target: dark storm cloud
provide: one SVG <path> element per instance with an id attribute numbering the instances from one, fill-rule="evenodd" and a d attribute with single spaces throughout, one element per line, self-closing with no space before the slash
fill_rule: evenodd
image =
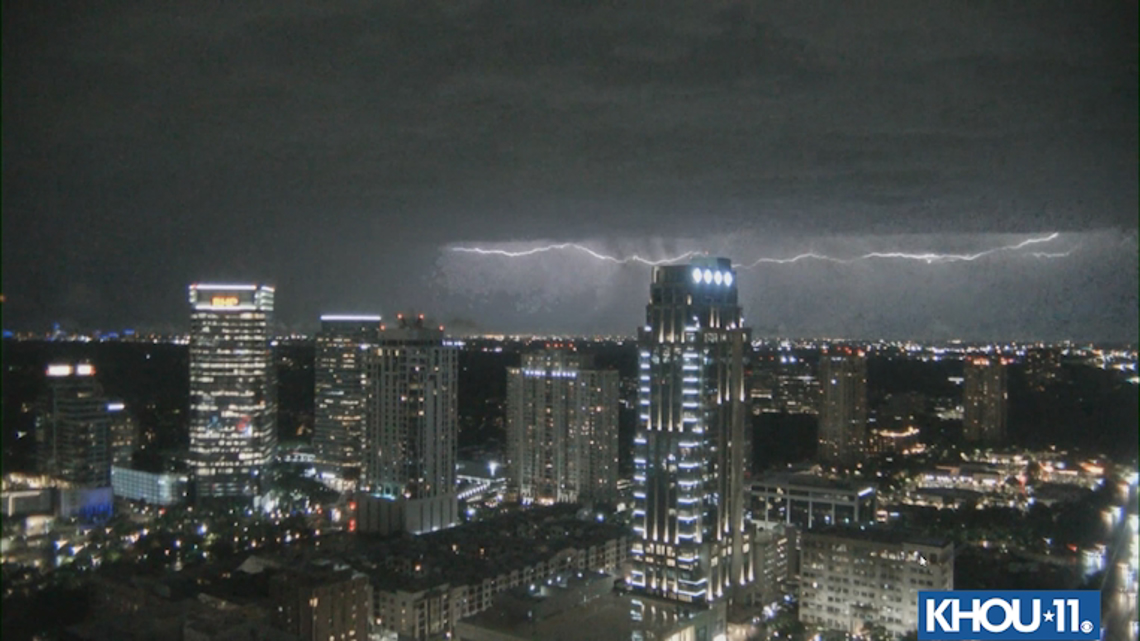
<path id="1" fill-rule="evenodd" d="M 820 234 L 971 233 L 1135 228 L 1137 215 L 1136 3 L 698 2 L 614 3 L 567 2 L 154 3 L 8 3 L 3 10 L 3 272 L 9 325 L 66 318 L 82 324 L 182 323 L 185 283 L 205 278 L 261 278 L 278 282 L 282 319 L 302 325 L 327 308 L 391 311 L 408 305 L 452 306 L 454 292 L 438 289 L 430 276 L 441 246 L 456 242 L 593 238 L 684 237 L 740 229 L 791 240 Z M 464 313 L 486 327 L 501 322 L 474 309 Z"/>

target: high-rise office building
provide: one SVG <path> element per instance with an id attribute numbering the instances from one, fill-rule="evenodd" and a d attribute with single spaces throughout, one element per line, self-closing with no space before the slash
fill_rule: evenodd
<path id="1" fill-rule="evenodd" d="M 1006 365 L 1000 358 L 975 357 L 967 359 L 964 371 L 964 400 L 963 431 L 964 439 L 969 442 L 1002 443 L 1006 438 L 1007 404 Z"/>
<path id="2" fill-rule="evenodd" d="M 820 376 L 821 400 L 819 416 L 819 457 L 824 462 L 847 466 L 855 465 L 865 457 L 867 445 L 867 370 L 866 359 L 863 353 L 849 348 L 839 348 L 823 353 L 820 358 Z"/>
<path id="3" fill-rule="evenodd" d="M 127 410 L 124 402 L 116 400 L 108 400 L 106 410 L 110 414 L 109 435 L 110 457 L 113 466 L 124 467 L 130 467 L 134 452 L 138 444 L 138 425 L 132 413 Z"/>
<path id="4" fill-rule="evenodd" d="M 456 483 L 457 437 L 457 349 L 444 339 L 443 327 L 429 327 L 421 316 L 412 319 L 399 315 L 397 328 L 382 327 L 376 346 L 370 352 L 367 365 L 369 390 L 366 414 L 366 455 L 363 483 L 366 495 L 358 499 L 363 517 L 357 520 L 361 531 L 390 531 L 398 528 L 417 533 L 450 527 L 458 523 Z"/>
<path id="5" fill-rule="evenodd" d="M 618 372 L 594 369 L 588 357 L 564 350 L 548 350 L 523 355 L 521 367 L 507 369 L 507 409 L 508 469 L 511 491 L 518 494 L 522 502 L 546 504 L 611 498 L 616 490 L 618 456 L 617 451 Z"/>
<path id="6" fill-rule="evenodd" d="M 367 391 L 365 362 L 370 348 L 375 345 L 379 336 L 380 316 L 338 315 L 323 315 L 321 319 L 321 329 L 316 338 L 315 373 L 315 403 L 314 442 L 317 461 L 323 472 L 330 472 L 342 480 L 358 480 L 364 457 L 364 432 Z"/>
<path id="7" fill-rule="evenodd" d="M 274 305 L 274 288 L 253 284 L 194 284 L 188 289 L 191 308 L 190 355 L 190 453 L 189 458 L 198 497 L 259 497 L 262 490 L 261 476 L 276 452 L 276 387 L 269 332 Z"/>
<path id="8" fill-rule="evenodd" d="M 109 487 L 111 466 L 110 430 L 112 416 L 108 409 L 108 403 L 95 377 L 95 368 L 89 363 L 67 364 L 52 364 L 47 367 L 47 389 L 38 406 L 35 422 L 36 453 L 39 472 L 68 484 L 83 487 Z"/>
<path id="9" fill-rule="evenodd" d="M 648 595 L 686 602 L 709 602 L 733 595 L 736 589 L 755 580 L 750 548 L 753 529 L 745 521 L 744 503 L 746 383 L 745 358 L 751 352 L 750 331 L 744 328 L 731 261 L 721 258 L 701 258 L 686 265 L 654 266 L 645 326 L 639 336 L 639 417 L 634 440 L 633 526 L 637 539 L 631 549 L 634 561 L 628 581 L 637 590 Z"/>

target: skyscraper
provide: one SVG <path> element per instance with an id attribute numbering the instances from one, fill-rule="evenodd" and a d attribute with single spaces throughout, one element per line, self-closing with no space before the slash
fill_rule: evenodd
<path id="1" fill-rule="evenodd" d="M 689 264 L 654 267 L 646 323 L 639 336 L 639 419 L 635 435 L 633 528 L 638 539 L 631 548 L 634 562 L 629 581 L 634 588 L 650 595 L 688 602 L 710 602 L 726 596 L 754 579 L 754 567 L 748 551 L 751 530 L 746 528 L 743 489 L 745 467 L 744 428 L 746 391 L 745 356 L 751 350 L 749 330 L 744 329 L 730 260 L 703 258 Z"/>
<path id="2" fill-rule="evenodd" d="M 524 503 L 536 502 L 546 504 L 612 497 L 616 486 L 617 474 L 617 439 L 618 376 L 616 371 L 592 369 L 589 357 L 562 350 L 549 350 L 523 355 L 521 367 L 507 369 L 507 403 L 508 471 L 512 491 L 517 492 Z"/>
<path id="3" fill-rule="evenodd" d="M 139 436 L 137 423 L 131 412 L 127 411 L 125 404 L 121 401 L 115 400 L 109 400 L 105 406 L 110 418 L 109 429 L 109 442 L 111 462 L 113 466 L 124 467 L 130 467 L 133 455 L 138 443 Z"/>
<path id="4" fill-rule="evenodd" d="M 110 442 L 111 414 L 108 410 L 108 402 L 96 380 L 94 367 L 88 363 L 74 364 L 52 364 L 47 367 L 47 391 L 40 401 L 35 421 L 36 454 L 39 472 L 69 484 L 84 487 L 110 487 L 111 453 Z"/>
<path id="5" fill-rule="evenodd" d="M 822 398 L 819 415 L 819 456 L 822 461 L 833 464 L 851 466 L 862 460 L 866 453 L 866 435 L 867 425 L 866 358 L 862 352 L 848 348 L 839 348 L 822 354 L 820 360 L 820 385 Z"/>
<path id="6" fill-rule="evenodd" d="M 457 349 L 444 340 L 443 329 L 427 326 L 422 315 L 412 320 L 400 315 L 395 329 L 382 327 L 377 345 L 370 353 L 368 364 L 368 398 L 366 426 L 366 455 L 363 483 L 371 498 L 400 504 L 390 506 L 370 500 L 360 507 L 372 514 L 384 513 L 379 519 L 390 526 L 371 527 L 372 518 L 361 519 L 361 530 L 390 530 L 402 525 L 402 529 L 416 533 L 451 527 L 458 522 L 456 486 L 457 432 Z"/>
<path id="7" fill-rule="evenodd" d="M 276 450 L 276 391 L 269 332 L 274 304 L 274 288 L 253 284 L 194 284 L 188 289 L 191 312 L 190 353 L 190 464 L 199 498 L 220 497 L 257 497 L 262 492 L 261 476 L 266 465 L 272 461 Z"/>
<path id="8" fill-rule="evenodd" d="M 1000 358 L 973 357 L 966 360 L 964 371 L 964 404 L 963 431 L 964 439 L 969 442 L 1000 443 L 1006 438 L 1007 403 L 1006 366 Z"/>
<path id="9" fill-rule="evenodd" d="M 365 363 L 368 349 L 375 345 L 379 336 L 380 316 L 365 316 L 323 315 L 321 319 L 321 329 L 316 338 L 315 373 L 315 425 L 314 442 L 318 464 L 326 471 L 334 473 L 337 478 L 344 480 L 358 479 L 364 458 L 364 429 L 367 392 Z"/>

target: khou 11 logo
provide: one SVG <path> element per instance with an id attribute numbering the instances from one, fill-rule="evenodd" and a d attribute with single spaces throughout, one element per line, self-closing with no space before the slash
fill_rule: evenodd
<path id="1" fill-rule="evenodd" d="M 923 641 L 948 641 L 1033 640 L 1066 641 L 1077 640 L 1098 641 L 1100 637 L 1100 591 L 1011 591 L 920 591 L 918 599 L 918 640 Z"/>

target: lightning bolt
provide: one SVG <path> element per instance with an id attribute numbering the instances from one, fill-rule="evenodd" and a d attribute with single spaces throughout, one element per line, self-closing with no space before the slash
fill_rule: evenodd
<path id="1" fill-rule="evenodd" d="M 915 253 L 895 251 L 889 252 L 872 252 L 850 258 L 841 258 L 810 252 L 804 253 L 788 258 L 761 257 L 751 263 L 739 265 L 741 269 L 752 269 L 765 264 L 785 265 L 806 261 L 817 261 L 847 264 L 872 260 L 906 260 L 937 264 L 975 261 L 984 257 L 1005 252 L 1017 252 L 1030 246 L 1052 242 L 1061 236 L 1055 232 L 1039 237 L 1033 237 L 1014 244 L 1001 246 L 972 253 L 941 253 L 931 252 Z M 488 256 L 498 256 L 510 258 L 518 258 L 558 251 L 572 251 L 582 253 L 601 261 L 617 264 L 639 263 L 649 266 L 656 266 L 680 262 L 697 255 L 709 255 L 706 251 L 687 251 L 676 256 L 655 260 L 644 258 L 636 254 L 625 257 L 620 257 L 603 254 L 583 245 L 572 243 L 562 243 L 538 247 L 526 250 L 516 251 L 475 247 L 451 247 L 450 251 Z M 1044 252 L 1040 251 L 1022 254 L 1041 259 L 1056 259 L 1068 257 L 1075 251 L 1076 247 L 1064 252 Z"/>
<path id="2" fill-rule="evenodd" d="M 1042 237 L 1027 239 L 1016 244 L 998 247 L 970 254 L 943 254 L 931 252 L 921 253 L 893 252 L 873 252 L 847 259 L 836 258 L 814 253 L 806 253 L 787 259 L 761 258 L 748 265 L 741 266 L 746 269 L 754 268 L 762 264 L 788 264 L 810 259 L 845 264 L 874 259 L 899 259 L 919 261 L 929 264 L 963 262 L 973 261 L 996 253 L 1017 251 L 1032 245 L 1051 242 L 1059 237 L 1059 233 L 1052 233 Z M 1060 254 L 1035 252 L 1030 255 L 1041 258 L 1056 258 L 1067 257 L 1073 250 Z"/>
<path id="3" fill-rule="evenodd" d="M 1071 256 L 1079 246 L 1077 246 L 1065 252 L 1059 252 L 1055 253 L 1049 252 L 1032 252 L 1028 255 L 1035 258 L 1053 259 L 1064 258 Z"/>
<path id="4" fill-rule="evenodd" d="M 564 243 L 535 248 L 528 250 L 514 252 L 500 249 L 484 249 L 476 247 L 452 247 L 451 251 L 484 255 L 493 255 L 514 258 L 530 256 L 555 251 L 572 250 L 584 253 L 596 259 L 617 264 L 641 263 L 650 266 L 656 266 L 683 261 L 693 256 L 703 254 L 703 252 L 693 251 L 688 251 L 674 257 L 657 260 L 646 259 L 636 254 L 622 258 L 602 254 L 582 245 L 571 243 Z"/>

